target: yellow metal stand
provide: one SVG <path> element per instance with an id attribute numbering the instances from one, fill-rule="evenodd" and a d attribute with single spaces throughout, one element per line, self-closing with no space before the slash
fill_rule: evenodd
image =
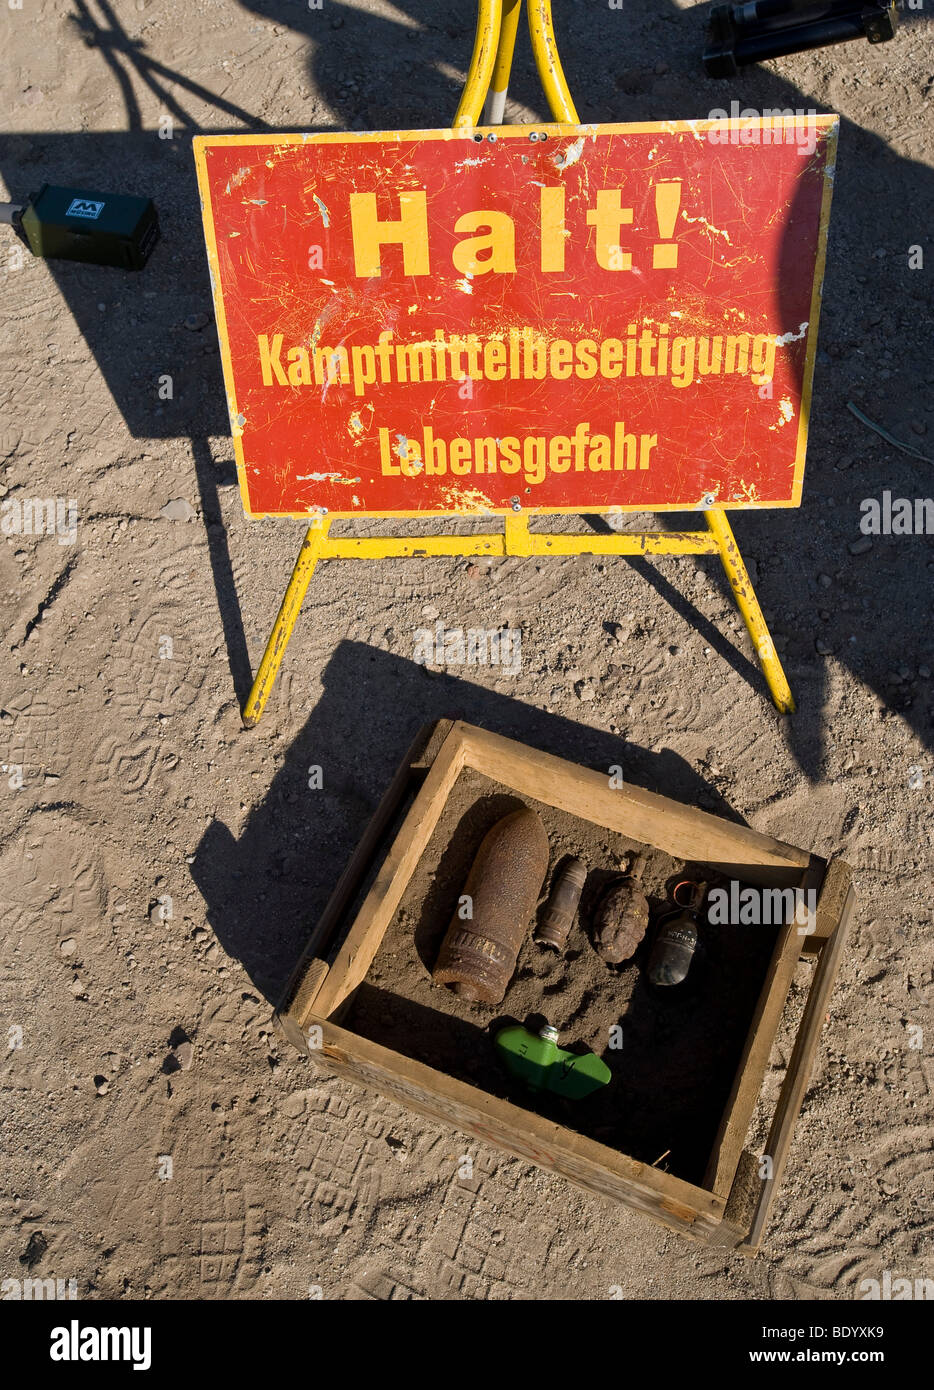
<path id="1" fill-rule="evenodd" d="M 724 510 L 715 508 L 703 512 L 707 531 L 596 535 L 531 533 L 526 515 L 506 516 L 503 534 L 433 537 L 330 539 L 328 521 L 317 519 L 309 526 L 252 688 L 242 713 L 244 726 L 253 728 L 263 712 L 315 567 L 320 560 L 471 556 L 648 555 L 718 554 L 759 659 L 776 708 L 785 715 L 795 712 L 793 697 Z M 522 0 L 480 0 L 475 43 L 464 91 L 453 122 L 455 129 L 478 126 L 486 100 L 489 124 L 501 123 Z M 551 0 L 528 0 L 528 23 L 537 70 L 554 120 L 578 125 L 579 119 L 560 63 L 551 16 Z"/>
<path id="2" fill-rule="evenodd" d="M 242 720 L 245 727 L 253 727 L 261 715 L 269 696 L 311 578 L 327 537 L 328 523 L 321 521 L 309 526 L 250 693 L 242 712 Z"/>

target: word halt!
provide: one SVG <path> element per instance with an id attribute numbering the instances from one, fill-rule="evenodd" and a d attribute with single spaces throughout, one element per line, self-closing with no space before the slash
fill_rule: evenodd
<path id="1" fill-rule="evenodd" d="M 422 189 L 398 194 L 399 215 L 396 219 L 378 216 L 376 192 L 355 192 L 348 195 L 355 275 L 368 278 L 382 275 L 382 246 L 401 246 L 404 275 L 425 276 L 431 275 L 430 238 L 427 191 Z M 508 213 L 494 207 L 465 212 L 454 222 L 453 231 L 462 238 L 450 250 L 453 268 L 468 276 L 516 273 L 516 222 Z M 593 228 L 592 250 L 598 268 L 608 271 L 632 271 L 632 254 L 622 248 L 623 228 L 633 224 L 634 208 L 622 206 L 622 188 L 597 190 L 594 206 L 584 212 L 584 225 Z M 566 269 L 569 236 L 566 187 L 539 185 L 539 271 L 543 274 L 563 274 Z M 656 183 L 654 191 L 658 235 L 667 239 L 652 246 L 652 267 L 672 269 L 677 266 L 678 247 L 672 238 L 680 205 L 681 182 Z"/>
<path id="2" fill-rule="evenodd" d="M 801 495 L 837 121 L 820 115 L 804 155 L 794 141 L 728 144 L 709 139 L 712 122 L 338 134 L 196 137 L 195 150 L 233 438 L 245 511 L 252 516 L 334 517 L 668 510 L 797 506 Z"/>

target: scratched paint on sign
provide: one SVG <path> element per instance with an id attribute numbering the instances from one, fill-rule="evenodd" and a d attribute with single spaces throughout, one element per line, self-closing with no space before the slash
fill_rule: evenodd
<path id="1" fill-rule="evenodd" d="M 334 516 L 628 510 L 792 506 L 800 503 L 837 123 L 829 116 L 811 118 L 806 144 L 795 121 L 671 122 L 651 125 L 502 127 L 493 130 L 203 137 L 194 141 L 233 437 L 248 515 Z"/>

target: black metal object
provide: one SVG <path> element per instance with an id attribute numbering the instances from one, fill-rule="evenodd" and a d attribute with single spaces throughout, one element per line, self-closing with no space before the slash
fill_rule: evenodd
<path id="1" fill-rule="evenodd" d="M 707 891 L 707 883 L 677 884 L 672 896 L 679 905 L 675 911 L 665 914 L 659 921 L 646 969 L 646 975 L 651 986 L 664 992 L 682 984 L 687 978 L 698 944 L 697 922 L 701 906 Z M 690 894 L 688 904 L 682 905 L 677 895 L 681 886 L 688 886 Z"/>
<path id="2" fill-rule="evenodd" d="M 893 39 L 897 26 L 895 4 L 872 3 L 868 0 L 751 0 L 750 4 L 716 5 L 710 14 L 703 62 L 708 75 L 714 77 L 733 77 L 740 67 L 784 55 L 865 37 L 873 44 Z"/>
<path id="3" fill-rule="evenodd" d="M 67 259 L 134 270 L 142 269 L 159 237 L 158 215 L 151 199 L 45 185 L 23 205 L 0 204 L 0 221 L 10 223 L 35 256 L 48 259 Z"/>

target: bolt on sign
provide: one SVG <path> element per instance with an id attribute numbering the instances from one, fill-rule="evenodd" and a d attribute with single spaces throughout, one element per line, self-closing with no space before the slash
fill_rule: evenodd
<path id="1" fill-rule="evenodd" d="M 230 414 L 245 509 L 249 515 L 404 516 L 438 514 L 797 506 L 800 502 L 837 126 L 834 116 L 808 116 L 805 142 L 799 116 L 756 120 L 338 134 L 199 137 L 194 141 Z"/>

